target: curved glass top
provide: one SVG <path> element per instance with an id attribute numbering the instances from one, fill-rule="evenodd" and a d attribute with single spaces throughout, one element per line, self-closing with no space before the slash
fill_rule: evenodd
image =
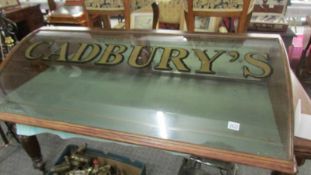
<path id="1" fill-rule="evenodd" d="M 165 139 L 213 148 L 284 160 L 291 160 L 291 125 L 292 109 L 288 84 L 288 66 L 286 62 L 286 55 L 278 37 L 211 36 L 164 33 L 124 32 L 96 32 L 73 30 L 46 30 L 42 29 L 26 39 L 16 48 L 3 68 L 0 76 L 2 95 L 0 107 L 1 112 L 17 114 L 42 119 L 61 121 L 96 128 L 100 128 L 146 136 L 154 138 Z"/>

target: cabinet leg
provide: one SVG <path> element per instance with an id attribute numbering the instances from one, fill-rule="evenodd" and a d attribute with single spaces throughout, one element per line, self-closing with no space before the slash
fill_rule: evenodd
<path id="1" fill-rule="evenodd" d="M 0 127 L 0 135 L 5 145 L 8 145 L 9 143 L 9 142 L 6 136 L 4 131 L 3 130 L 1 126 Z"/>
<path id="2" fill-rule="evenodd" d="M 33 165 L 33 166 L 35 169 L 44 170 L 44 163 L 42 157 L 40 146 L 36 136 L 19 136 L 20 142 L 23 148 L 31 159 L 32 159 Z"/>
<path id="3" fill-rule="evenodd" d="M 296 156 L 297 165 L 299 166 L 299 167 L 304 165 L 306 159 L 303 157 L 298 157 Z"/>

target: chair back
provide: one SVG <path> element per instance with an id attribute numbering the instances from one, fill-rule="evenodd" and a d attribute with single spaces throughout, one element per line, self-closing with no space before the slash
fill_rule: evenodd
<path id="1" fill-rule="evenodd" d="M 241 33 L 246 32 L 249 19 L 250 19 L 250 14 L 253 8 L 254 0 L 188 0 L 187 3 L 188 6 L 187 11 L 187 17 L 188 31 L 190 32 L 194 32 L 195 30 L 195 17 L 197 16 L 220 17 L 230 17 L 238 19 L 238 24 L 236 32 Z"/>
<path id="2" fill-rule="evenodd" d="M 154 16 L 153 21 L 153 29 L 160 28 L 173 29 L 182 30 L 185 22 L 184 9 L 184 4 L 182 0 L 158 0 L 152 4 L 153 12 Z"/>
<path id="3" fill-rule="evenodd" d="M 94 27 L 94 21 L 95 23 L 97 19 L 102 19 L 105 28 L 107 29 L 111 29 L 110 16 L 124 16 L 125 20 L 125 24 L 124 26 L 125 30 L 129 30 L 130 28 L 130 0 L 84 0 L 84 8 L 87 14 L 87 16 L 89 23 L 89 27 Z"/>

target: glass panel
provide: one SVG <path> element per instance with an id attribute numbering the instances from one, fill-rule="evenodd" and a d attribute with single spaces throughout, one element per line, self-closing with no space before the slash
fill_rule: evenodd
<path id="1" fill-rule="evenodd" d="M 292 159 L 289 151 L 290 139 L 289 118 L 292 114 L 292 108 L 289 104 L 286 71 L 285 56 L 277 38 L 251 38 L 194 35 L 183 35 L 140 33 L 124 33 L 120 32 L 104 33 L 95 33 L 72 31 L 40 31 L 33 37 L 23 42 L 1 73 L 1 86 L 4 96 L 0 107 L 0 111 L 40 118 L 127 132 L 142 135 L 184 142 L 233 151 L 242 152 L 281 159 Z"/>

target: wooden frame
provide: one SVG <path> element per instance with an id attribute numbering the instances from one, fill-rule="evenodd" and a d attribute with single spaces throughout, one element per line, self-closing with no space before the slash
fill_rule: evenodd
<path id="1" fill-rule="evenodd" d="M 83 125 L 72 124 L 59 121 L 55 121 L 35 118 L 26 116 L 4 113 L 0 113 L 0 120 L 41 127 L 84 135 L 104 139 L 150 147 L 189 154 L 191 154 L 202 157 L 207 157 L 220 160 L 245 164 L 280 171 L 280 172 L 293 173 L 296 171 L 295 161 L 291 153 L 289 160 L 281 160 L 269 157 L 264 157 L 256 155 L 224 150 L 206 147 L 204 146 L 169 140 L 133 134 L 118 131 L 96 128 Z M 10 60 L 12 57 L 12 53 L 20 48 L 22 43 L 32 38 L 39 31 L 34 32 L 17 45 L 2 65 L 1 64 L 0 70 L 2 70 Z M 242 40 L 248 37 L 256 38 L 260 39 L 264 37 L 277 39 L 281 44 L 281 38 L 275 35 L 238 35 L 234 38 L 238 38 Z M 187 37 L 195 36 L 195 34 L 187 34 L 180 32 L 166 32 L 164 33 L 173 36 L 177 34 L 183 35 Z M 67 31 L 61 28 L 54 28 L 52 29 L 40 29 L 44 31 Z M 111 35 L 118 35 L 119 32 L 110 31 L 105 33 Z M 161 35 L 161 32 L 143 32 L 147 34 Z M 292 128 L 289 128 L 289 132 L 290 142 L 292 143 Z M 71 32 L 90 31 L 86 29 L 74 30 Z M 286 78 L 286 83 L 290 84 L 290 77 L 289 74 Z M 93 33 L 100 34 L 104 32 L 96 30 L 91 32 Z M 132 34 L 142 34 L 141 31 L 133 31 Z M 287 56 L 282 45 L 283 50 L 282 55 Z M 292 119 L 290 116 L 287 122 L 291 123 Z M 233 37 L 233 35 L 226 35 L 229 39 Z M 292 101 L 292 97 L 290 94 L 289 97 Z M 284 66 L 289 63 L 284 62 Z M 288 102 L 291 106 L 293 102 Z M 293 149 L 290 143 L 291 148 L 288 149 L 292 150 Z M 215 36 L 214 34 L 209 36 Z M 291 88 L 289 84 L 288 88 Z"/>
<path id="2" fill-rule="evenodd" d="M 213 10 L 209 11 L 209 10 L 196 11 L 194 10 L 193 1 L 195 0 L 188 0 L 188 11 L 187 15 L 188 25 L 188 31 L 190 32 L 194 32 L 195 30 L 194 28 L 195 16 L 203 16 L 222 17 L 237 17 L 239 20 L 237 31 L 237 33 L 242 33 L 246 32 L 247 28 L 247 22 L 248 16 L 247 18 L 248 11 L 250 4 L 250 0 L 243 0 L 243 6 L 242 11 L 232 10 L 234 11 L 227 11 L 223 9 L 219 11 L 217 10 Z"/>
<path id="3" fill-rule="evenodd" d="M 207 157 L 213 159 L 244 164 L 247 165 L 254 166 L 255 165 L 262 168 L 270 169 L 278 171 L 287 173 L 291 173 L 295 172 L 294 162 L 290 162 L 267 157 L 263 157 L 244 153 L 240 153 L 229 151 L 216 149 L 187 143 L 155 138 L 115 131 L 84 126 L 61 122 L 55 121 L 38 119 L 26 116 L 17 115 L 5 113 L 0 113 L 0 119 L 6 121 L 33 126 L 42 127 L 50 129 L 62 131 L 66 132 L 109 140 L 125 143 L 155 148 L 169 151 L 182 153 L 189 154 L 201 157 Z"/>

